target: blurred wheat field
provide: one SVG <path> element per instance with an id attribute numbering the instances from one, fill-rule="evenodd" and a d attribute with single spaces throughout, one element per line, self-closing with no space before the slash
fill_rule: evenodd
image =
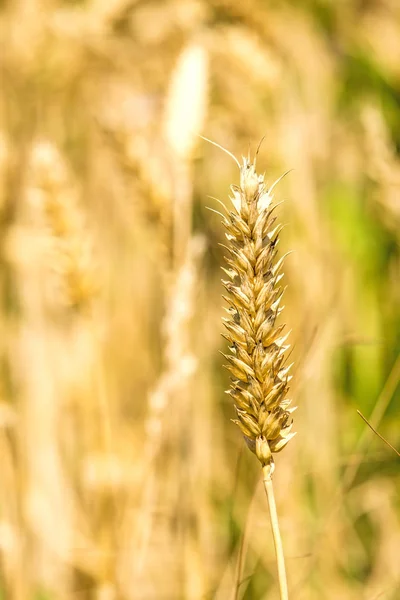
<path id="1" fill-rule="evenodd" d="M 277 460 L 275 483 L 291 596 L 294 600 L 400 600 L 400 474 L 398 457 L 371 432 L 357 414 L 357 408 L 399 450 L 400 307 L 400 5 L 397 0 L 272 2 L 257 0 L 4 0 L 0 2 L 1 70 L 0 107 L 0 457 L 0 598 L 6 600 L 271 600 L 278 597 L 273 548 L 259 468 L 236 427 L 220 350 L 224 351 L 220 273 L 223 228 L 215 211 L 240 175 L 231 159 L 198 136 L 213 139 L 238 157 L 254 152 L 263 137 L 257 165 L 270 183 L 292 168 L 276 190 L 279 218 L 286 223 L 279 251 L 293 250 L 285 266 L 285 320 L 290 330 L 295 372 L 290 396 L 295 399 L 297 436 Z"/>

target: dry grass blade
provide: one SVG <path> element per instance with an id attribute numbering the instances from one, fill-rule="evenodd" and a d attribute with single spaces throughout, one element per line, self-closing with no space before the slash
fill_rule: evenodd
<path id="1" fill-rule="evenodd" d="M 356 410 L 359 415 L 375 434 L 390 448 L 400 457 L 400 454 L 398 450 L 375 429 L 372 425 L 361 412 L 362 411 Z"/>
<path id="2" fill-rule="evenodd" d="M 370 418 L 370 422 L 374 428 L 378 427 L 390 403 L 397 388 L 400 378 L 400 354 L 399 354 L 390 372 L 386 382 L 376 402 Z M 355 478 L 362 460 L 365 450 L 365 444 L 367 437 L 367 430 L 364 430 L 362 433 L 354 450 L 355 460 L 350 463 L 345 472 L 343 478 L 343 485 L 344 489 L 348 489 L 351 485 Z"/>

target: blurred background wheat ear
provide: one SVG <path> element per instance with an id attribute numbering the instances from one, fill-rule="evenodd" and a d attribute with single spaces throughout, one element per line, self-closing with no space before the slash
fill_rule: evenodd
<path id="1" fill-rule="evenodd" d="M 239 181 L 234 163 L 198 135 L 217 141 L 237 156 L 253 153 L 264 136 L 257 164 L 268 186 L 289 168 L 294 170 L 280 185 L 279 220 L 286 223 L 280 253 L 294 249 L 285 266 L 285 321 L 292 334 L 297 435 L 278 458 L 275 480 L 291 597 L 300 600 L 399 600 L 400 482 L 398 457 L 357 416 L 358 408 L 393 445 L 399 449 L 400 307 L 400 6 L 397 0 L 300 0 L 296 2 L 212 0 L 0 0 L 0 8 L 0 420 L 0 600 L 227 600 L 273 600 L 279 592 L 259 468 L 230 419 L 235 417 L 219 353 L 227 348 L 220 336 L 223 225 L 205 206 L 218 210 L 217 196 L 225 202 L 230 183 Z"/>

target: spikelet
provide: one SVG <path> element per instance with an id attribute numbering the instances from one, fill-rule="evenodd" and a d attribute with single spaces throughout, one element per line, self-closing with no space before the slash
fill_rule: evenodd
<path id="1" fill-rule="evenodd" d="M 229 254 L 225 257 L 228 267 L 223 269 L 230 279 L 222 282 L 229 295 L 223 298 L 228 302 L 228 318 L 223 319 L 227 332 L 224 336 L 230 344 L 230 354 L 224 355 L 228 362 L 226 366 L 233 376 L 228 392 L 234 400 L 237 416 L 235 422 L 241 430 L 249 447 L 257 456 L 263 465 L 273 464 L 271 453 L 281 451 L 295 434 L 291 432 L 291 414 L 295 408 L 289 408 L 290 400 L 285 399 L 291 377 L 289 373 L 290 367 L 285 365 L 285 353 L 290 346 L 285 343 L 288 336 L 282 333 L 284 325 L 276 326 L 276 319 L 282 309 L 280 303 L 284 291 L 279 284 L 283 276 L 281 271 L 284 257 L 277 260 L 277 245 L 281 225 L 276 225 L 272 191 L 274 185 L 267 189 L 263 175 L 256 175 L 255 164 L 244 158 L 240 170 L 240 186 L 231 186 L 233 211 L 225 208 L 227 216 L 222 219 L 227 231 L 225 248 Z"/>

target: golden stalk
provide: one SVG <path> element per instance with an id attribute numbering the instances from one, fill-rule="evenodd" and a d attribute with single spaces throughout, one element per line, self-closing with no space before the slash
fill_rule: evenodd
<path id="1" fill-rule="evenodd" d="M 280 533 L 278 518 L 272 480 L 272 472 L 271 465 L 267 465 L 263 467 L 263 480 L 268 502 L 272 531 L 274 540 L 274 544 L 277 561 L 277 567 L 281 600 L 288 600 L 288 590 L 283 546 Z"/>

